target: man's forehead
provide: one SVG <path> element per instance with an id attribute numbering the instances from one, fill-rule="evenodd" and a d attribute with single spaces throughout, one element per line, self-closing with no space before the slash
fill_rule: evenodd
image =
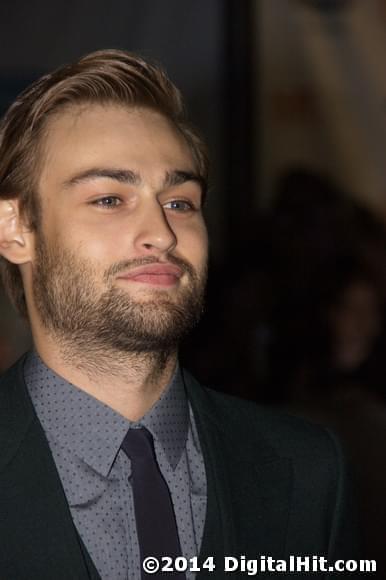
<path id="1" fill-rule="evenodd" d="M 136 120 L 146 118 L 146 123 L 157 124 L 162 123 L 166 127 L 178 134 L 174 126 L 166 116 L 159 112 L 149 108 L 112 103 L 79 103 L 64 106 L 49 116 L 45 124 L 44 131 L 44 137 L 47 139 L 60 135 L 70 134 L 79 129 L 84 130 L 84 126 L 99 128 L 104 127 L 108 128 L 115 124 L 120 125 L 119 120 L 125 119 L 127 123 L 134 124 Z"/>
<path id="2" fill-rule="evenodd" d="M 182 135 L 165 116 L 151 109 L 93 104 L 89 106 L 68 107 L 48 120 L 42 144 L 42 158 L 41 173 L 68 165 L 77 166 L 77 172 L 92 170 L 96 167 L 120 169 L 130 171 L 135 171 L 135 161 L 162 161 L 169 162 L 172 170 L 195 171 L 195 162 L 190 148 Z"/>

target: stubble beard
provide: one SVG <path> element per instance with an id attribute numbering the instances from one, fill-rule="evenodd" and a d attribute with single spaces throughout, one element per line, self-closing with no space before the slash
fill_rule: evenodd
<path id="1" fill-rule="evenodd" d="M 199 321 L 203 309 L 207 269 L 205 264 L 200 274 L 186 261 L 174 256 L 167 256 L 170 262 L 179 266 L 188 277 L 189 283 L 182 287 L 174 297 L 165 290 L 154 290 L 154 295 L 136 301 L 129 292 L 113 283 L 116 274 L 137 266 L 156 262 L 156 258 L 145 258 L 113 264 L 104 274 L 103 279 L 107 290 L 97 296 L 95 283 L 101 275 L 91 263 L 67 248 L 47 244 L 44 237 L 39 235 L 36 245 L 36 261 L 33 274 L 33 292 L 35 305 L 42 324 L 48 333 L 58 345 L 68 363 L 93 369 L 106 367 L 113 371 L 114 363 L 125 360 L 130 353 L 139 359 L 156 358 L 159 365 L 163 366 L 182 338 Z"/>

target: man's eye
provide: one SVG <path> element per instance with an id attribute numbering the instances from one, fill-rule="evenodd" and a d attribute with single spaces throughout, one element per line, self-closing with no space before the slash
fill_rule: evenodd
<path id="1" fill-rule="evenodd" d="M 164 208 L 169 209 L 170 209 L 181 212 L 185 212 L 190 211 L 195 209 L 193 204 L 191 202 L 184 200 L 173 200 L 164 204 Z"/>
<path id="2" fill-rule="evenodd" d="M 92 202 L 92 204 L 101 207 L 109 209 L 110 208 L 114 208 L 121 204 L 121 199 L 115 196 L 105 196 L 102 198 L 100 198 Z"/>

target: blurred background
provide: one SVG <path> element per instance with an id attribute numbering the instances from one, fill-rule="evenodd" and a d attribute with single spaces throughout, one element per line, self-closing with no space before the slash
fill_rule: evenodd
<path id="1" fill-rule="evenodd" d="M 223 391 L 275 407 L 332 427 L 339 434 L 350 457 L 357 484 L 365 542 L 365 557 L 378 558 L 378 578 L 386 578 L 385 544 L 386 540 L 386 71 L 386 0 L 164 0 L 109 0 L 69 0 L 65 2 L 2 0 L 0 7 L 0 108 L 3 112 L 20 90 L 46 71 L 96 49 L 112 47 L 133 50 L 162 63 L 186 97 L 191 117 L 209 143 L 212 161 L 211 189 L 206 211 L 211 243 L 211 266 L 206 311 L 201 323 L 183 347 L 182 360 L 202 382 Z M 30 344 L 28 330 L 13 312 L 5 296 L 0 297 L 0 367 L 5 370 Z"/>

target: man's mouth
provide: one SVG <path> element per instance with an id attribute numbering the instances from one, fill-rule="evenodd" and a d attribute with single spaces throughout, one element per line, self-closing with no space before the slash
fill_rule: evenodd
<path id="1" fill-rule="evenodd" d="M 182 269 L 175 265 L 168 263 L 155 263 L 137 267 L 132 269 L 125 273 L 119 275 L 118 278 L 132 282 L 155 285 L 156 286 L 170 287 L 176 285 L 183 274 Z"/>

